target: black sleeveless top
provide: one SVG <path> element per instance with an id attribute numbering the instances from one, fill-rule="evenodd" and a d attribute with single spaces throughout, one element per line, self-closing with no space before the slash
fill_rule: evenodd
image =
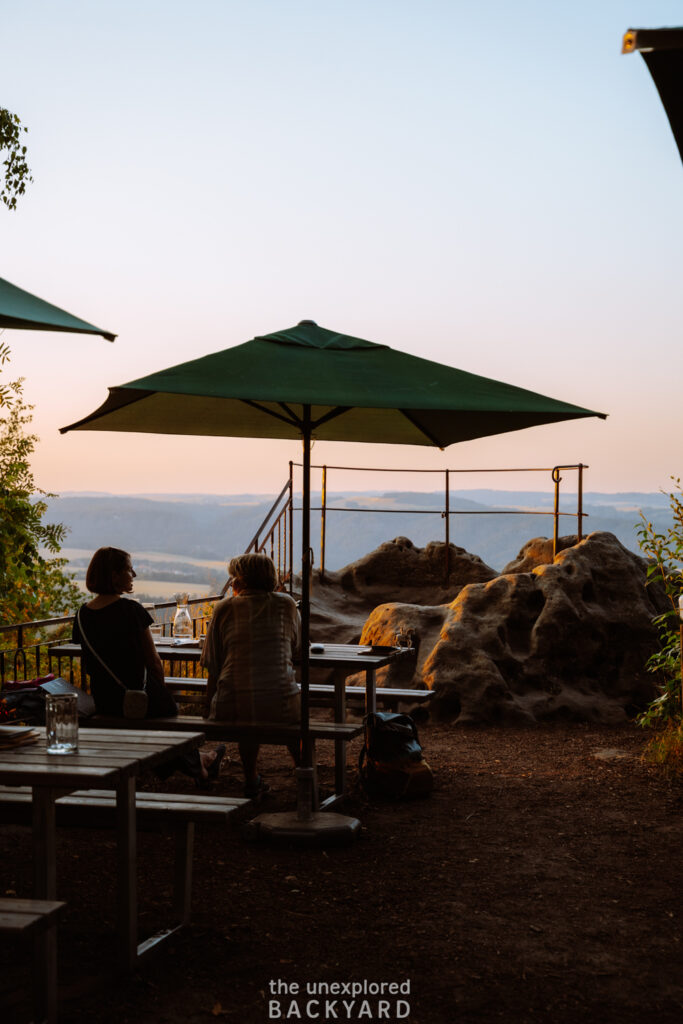
<path id="1" fill-rule="evenodd" d="M 142 646 L 142 636 L 153 620 L 147 611 L 137 601 L 122 598 L 100 609 L 94 610 L 83 605 L 80 610 L 82 626 L 90 645 L 126 688 L 141 689 L 145 678 L 145 668 Z M 91 693 L 98 713 L 118 716 L 122 715 L 123 690 L 93 655 L 84 641 L 76 619 L 73 628 L 73 641 L 82 645 L 82 665 L 90 680 Z"/>

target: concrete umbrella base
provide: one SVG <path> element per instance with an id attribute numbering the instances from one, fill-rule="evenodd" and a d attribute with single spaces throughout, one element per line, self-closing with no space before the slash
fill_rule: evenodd
<path id="1" fill-rule="evenodd" d="M 349 843 L 357 836 L 360 830 L 360 820 L 332 812 L 314 812 L 309 818 L 300 818 L 298 811 L 268 813 L 257 816 L 244 827 L 245 838 L 252 840 L 261 839 L 265 840 L 302 843 L 313 845 L 333 844 L 338 845 Z"/>

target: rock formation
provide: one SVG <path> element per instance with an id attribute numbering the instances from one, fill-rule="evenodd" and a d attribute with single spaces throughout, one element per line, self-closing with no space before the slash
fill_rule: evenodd
<path id="1" fill-rule="evenodd" d="M 379 685 L 425 686 L 435 690 L 435 712 L 456 717 L 459 723 L 482 723 L 494 721 L 536 721 L 561 718 L 617 723 L 646 703 L 653 696 L 653 679 L 643 666 L 656 645 L 656 634 L 651 618 L 663 609 L 661 594 L 645 587 L 646 561 L 625 548 L 611 533 L 597 532 L 576 544 L 576 538 L 563 538 L 556 558 L 552 559 L 552 544 L 541 537 L 530 541 L 500 577 L 466 584 L 448 604 L 430 607 L 393 601 L 375 608 L 364 626 L 361 643 L 390 644 L 399 630 L 411 630 L 418 651 L 411 678 L 386 669 Z"/>
<path id="2" fill-rule="evenodd" d="M 419 606 L 445 605 L 453 600 L 466 584 L 493 580 L 498 574 L 478 557 L 453 544 L 449 545 L 449 570 L 447 583 L 444 542 L 429 543 L 425 548 L 416 547 L 408 538 L 398 537 L 337 572 L 326 572 L 324 581 L 317 573 L 313 576 L 311 610 L 311 635 L 317 642 L 358 642 L 365 621 L 375 607 L 386 602 L 406 601 Z"/>

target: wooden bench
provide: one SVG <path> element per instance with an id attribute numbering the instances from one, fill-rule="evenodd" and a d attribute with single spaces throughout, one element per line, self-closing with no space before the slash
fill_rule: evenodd
<path id="1" fill-rule="evenodd" d="M 177 794 L 137 792 L 136 797 L 136 822 L 138 830 L 170 832 L 175 836 L 174 892 L 173 909 L 178 923 L 161 934 L 166 936 L 190 921 L 191 908 L 192 870 L 195 825 L 226 825 L 230 817 L 252 803 L 247 799 L 219 797 L 211 795 Z M 94 829 L 116 827 L 116 793 L 111 790 L 83 790 L 60 797 L 56 802 L 56 821 L 58 826 L 82 827 Z M 0 789 L 0 822 L 30 826 L 32 819 L 32 793 L 30 787 L 2 787 Z M 158 935 L 139 946 L 140 956 L 148 951 L 160 940 Z"/>
<path id="2" fill-rule="evenodd" d="M 37 1021 L 45 1020 L 50 1024 L 57 1021 L 57 948 L 56 933 L 57 917 L 66 904 L 56 901 L 1 898 L 0 903 L 0 934 L 15 936 L 31 934 L 34 939 L 34 953 L 33 968 L 35 993 L 34 1000 Z"/>
<path id="3" fill-rule="evenodd" d="M 427 704 L 434 698 L 434 691 L 383 687 L 376 689 L 376 703 L 394 710 L 401 704 Z M 165 681 L 169 690 L 177 695 L 181 695 L 182 702 L 190 704 L 204 704 L 207 680 L 203 678 L 185 677 L 167 677 Z M 311 706 L 332 707 L 334 703 L 335 689 L 333 684 L 310 684 L 309 689 Z M 347 685 L 345 689 L 346 699 L 349 704 L 364 707 L 366 696 L 365 687 Z"/>
<path id="4" fill-rule="evenodd" d="M 278 722 L 248 723 L 201 718 L 191 715 L 179 715 L 173 718 L 142 719 L 137 720 L 94 715 L 82 724 L 102 728 L 143 728 L 147 730 L 167 730 L 192 731 L 201 730 L 209 740 L 236 742 L 247 739 L 252 739 L 264 745 L 288 746 L 301 740 L 300 724 Z M 341 799 L 344 793 L 346 778 L 346 762 L 344 745 L 362 733 L 362 725 L 358 723 L 345 723 L 310 720 L 309 725 L 312 761 L 314 768 L 316 764 L 315 749 L 316 741 L 327 740 L 335 742 L 335 793 L 319 804 L 319 809 L 329 808 Z"/>

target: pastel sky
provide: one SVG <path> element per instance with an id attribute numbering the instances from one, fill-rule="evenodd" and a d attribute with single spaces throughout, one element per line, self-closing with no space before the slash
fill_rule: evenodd
<path id="1" fill-rule="evenodd" d="M 311 318 L 321 324 L 608 413 L 610 417 L 538 428 L 438 450 L 318 443 L 313 461 L 344 465 L 473 468 L 588 463 L 588 490 L 657 490 L 681 472 L 683 191 L 681 159 L 643 58 L 619 54 L 625 29 L 683 24 L 680 2 L 580 0 L 570 3 L 434 0 L 128 0 L 26 0 L 3 7 L 0 102 L 25 123 L 34 182 L 14 214 L 0 208 L 0 276 L 120 335 L 113 345 L 95 337 L 6 331 L 1 339 L 12 346 L 11 376 L 23 375 L 41 441 L 33 464 L 37 483 L 50 490 L 235 493 L 277 491 L 301 449 L 296 443 L 93 433 L 58 435 L 58 428 L 92 412 L 113 385 Z M 404 480 L 347 474 L 332 486 L 436 488 L 429 477 Z M 458 486 L 538 486 L 538 479 L 460 477 Z"/>

